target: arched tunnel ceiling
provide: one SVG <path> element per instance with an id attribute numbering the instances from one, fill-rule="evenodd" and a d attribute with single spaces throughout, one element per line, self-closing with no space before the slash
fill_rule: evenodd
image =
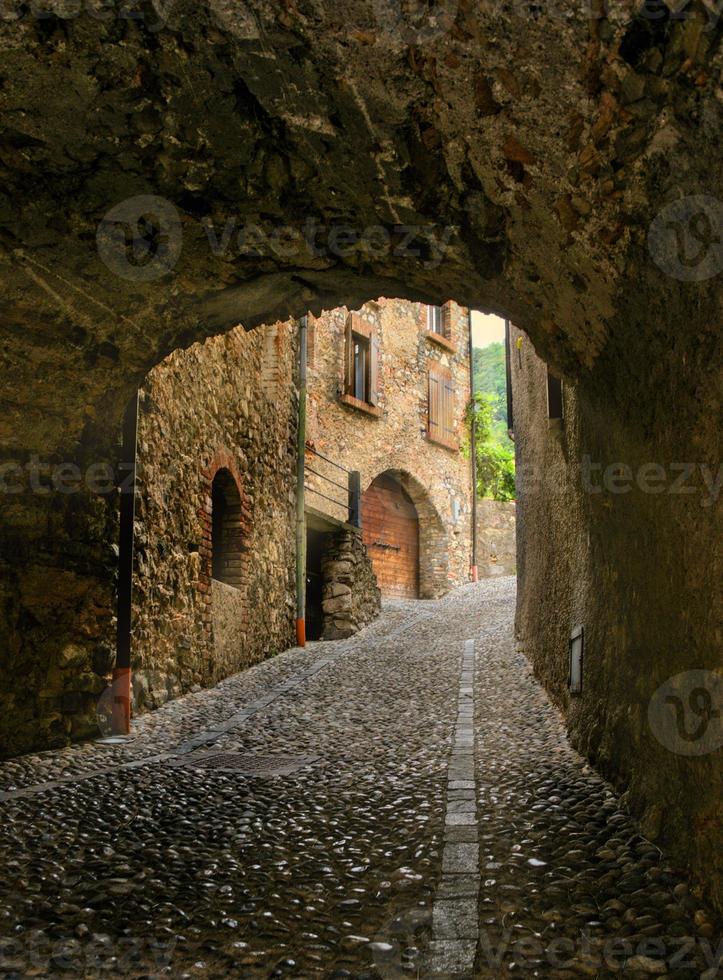
<path id="1" fill-rule="evenodd" d="M 541 351 L 567 371 L 590 371 L 615 333 L 630 329 L 629 308 L 643 283 L 666 281 L 646 248 L 649 224 L 663 205 L 688 194 L 716 194 L 720 186 L 720 27 L 712 1 L 680 4 L 674 17 L 658 2 L 639 12 L 630 0 L 545 0 L 440 0 L 429 17 L 404 0 L 278 0 L 141 3 L 114 8 L 81 1 L 39 18 L 21 4 L 0 26 L 0 107 L 2 114 L 0 209 L 4 390 L 11 404 L 0 426 L 4 446 L 45 451 L 75 442 L 86 425 L 114 416 L 130 385 L 170 350 L 241 321 L 248 325 L 383 294 L 458 301 L 509 315 L 530 333 Z M 109 216 L 128 221 L 147 194 L 163 199 L 159 231 L 146 227 L 151 252 L 135 261 L 113 235 L 119 225 L 100 222 L 124 200 L 133 203 Z"/>

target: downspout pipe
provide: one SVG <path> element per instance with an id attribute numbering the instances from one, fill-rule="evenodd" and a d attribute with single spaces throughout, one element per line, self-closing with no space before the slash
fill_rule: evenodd
<path id="1" fill-rule="evenodd" d="M 120 522 L 117 601 L 116 661 L 113 669 L 111 727 L 113 735 L 128 735 L 130 731 L 131 678 L 132 596 L 134 553 L 134 529 L 136 490 L 136 462 L 139 394 L 137 391 L 124 413 L 121 459 L 119 468 L 120 482 Z"/>
<path id="2" fill-rule="evenodd" d="M 477 543 L 477 470 L 476 447 L 476 429 L 475 408 L 474 353 L 472 323 L 472 312 L 470 309 L 468 318 L 469 332 L 469 358 L 470 380 L 470 395 L 472 407 L 470 437 L 471 474 L 472 494 L 471 519 L 471 560 L 470 577 L 473 582 L 478 582 Z"/>
<path id="3" fill-rule="evenodd" d="M 299 391 L 297 437 L 296 511 L 296 645 L 302 647 L 306 645 L 305 619 L 306 595 L 306 552 L 305 497 L 304 489 L 305 475 L 306 420 L 307 406 L 307 332 L 308 320 L 306 315 L 299 320 Z"/>

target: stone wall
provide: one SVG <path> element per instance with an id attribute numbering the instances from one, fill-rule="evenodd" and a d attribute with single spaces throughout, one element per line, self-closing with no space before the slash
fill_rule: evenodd
<path id="1" fill-rule="evenodd" d="M 429 365 L 434 364 L 449 368 L 456 388 L 454 422 L 460 446 L 465 436 L 464 418 L 469 396 L 469 347 L 467 310 L 450 303 L 450 339 L 430 338 L 426 328 L 427 307 L 423 304 L 385 298 L 365 304 L 359 315 L 375 327 L 379 345 L 378 398 L 374 413 L 361 406 L 343 401 L 345 370 L 345 328 L 349 311 L 343 307 L 310 320 L 308 442 L 327 457 L 360 474 L 363 492 L 378 475 L 390 471 L 401 480 L 415 503 L 420 519 L 420 575 L 422 596 L 436 596 L 469 579 L 471 491 L 470 464 L 460 451 L 432 442 L 427 435 Z M 308 504 L 346 521 L 346 512 L 313 493 L 307 493 Z M 333 478 L 334 471 L 314 458 L 312 465 Z"/>
<path id="2" fill-rule="evenodd" d="M 574 743 L 623 791 L 631 811 L 641 818 L 643 832 L 682 864 L 687 864 L 718 908 L 723 908 L 723 850 L 721 843 L 723 786 L 721 708 L 721 513 L 719 493 L 720 442 L 716 388 L 705 350 L 684 342 L 674 328 L 675 316 L 684 317 L 683 303 L 669 310 L 671 331 L 667 341 L 661 319 L 660 347 L 644 343 L 635 328 L 636 307 L 631 306 L 625 369 L 601 362 L 597 375 L 564 382 L 564 420 L 548 423 L 546 368 L 526 335 L 513 329 L 512 370 L 518 492 L 518 633 L 523 649 L 564 714 Z M 582 694 L 568 692 L 568 646 L 571 630 L 581 624 L 585 629 Z M 685 359 L 671 360 L 664 347 L 674 342 Z M 678 412 L 663 425 L 662 419 L 673 404 Z M 709 698 L 709 715 L 694 698 Z M 631 387 L 635 392 L 635 403 L 625 404 Z M 652 300 L 641 297 L 640 311 Z"/>
<path id="3" fill-rule="evenodd" d="M 322 639 L 329 640 L 344 638 L 352 635 L 377 617 L 381 609 L 381 596 L 365 546 L 358 532 L 343 530 L 328 535 L 328 542 L 321 564 L 323 580 L 323 599 L 322 606 L 324 621 Z"/>
<path id="4" fill-rule="evenodd" d="M 516 535 L 516 505 L 514 501 L 498 501 L 486 498 L 477 500 L 477 551 L 478 571 L 479 577 L 490 577 L 500 575 L 515 575 L 517 566 Z"/>
<path id="5" fill-rule="evenodd" d="M 197 684 L 207 685 L 294 644 L 294 489 L 297 395 L 293 384 L 295 343 L 291 325 L 278 324 L 247 333 L 240 327 L 223 336 L 172 354 L 148 375 L 141 392 L 138 449 L 139 490 L 136 514 L 136 562 L 132 651 L 135 710 L 153 707 Z M 212 482 L 220 471 L 238 492 L 241 557 L 231 585 L 212 579 Z"/>

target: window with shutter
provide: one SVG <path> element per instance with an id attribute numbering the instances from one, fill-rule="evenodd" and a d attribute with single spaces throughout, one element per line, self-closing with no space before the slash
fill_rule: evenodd
<path id="1" fill-rule="evenodd" d="M 347 319 L 345 334 L 345 365 L 344 394 L 340 397 L 344 403 L 367 410 L 372 414 L 379 415 L 378 405 L 379 341 L 375 326 L 358 315 L 351 313 Z"/>
<path id="2" fill-rule="evenodd" d="M 452 339 L 452 307 L 451 303 L 446 303 L 442 308 L 442 316 L 441 320 L 442 334 L 450 343 Z"/>
<path id="3" fill-rule="evenodd" d="M 452 374 L 448 368 L 435 363 L 429 365 L 428 382 L 428 438 L 449 448 L 455 449 L 459 448 L 455 430 L 455 386 Z"/>
<path id="4" fill-rule="evenodd" d="M 452 303 L 447 303 L 442 306 L 427 306 L 427 338 L 446 349 L 453 350 L 454 346 L 452 339 Z"/>

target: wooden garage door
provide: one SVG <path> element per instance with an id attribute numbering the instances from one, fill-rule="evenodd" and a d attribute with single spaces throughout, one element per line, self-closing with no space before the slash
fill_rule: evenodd
<path id="1" fill-rule="evenodd" d="M 413 503 L 398 481 L 386 474 L 377 478 L 362 496 L 362 532 L 380 589 L 384 595 L 418 598 L 419 593 L 419 527 L 417 513 Z"/>

